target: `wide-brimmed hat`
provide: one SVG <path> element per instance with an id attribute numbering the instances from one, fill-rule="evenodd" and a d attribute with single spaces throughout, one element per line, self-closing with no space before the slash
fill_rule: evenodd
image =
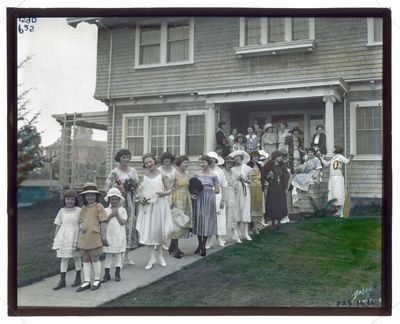
<path id="1" fill-rule="evenodd" d="M 234 158 L 233 157 L 228 155 L 225 159 L 225 164 L 228 162 L 232 162 L 233 163 L 234 162 Z"/>
<path id="2" fill-rule="evenodd" d="M 269 130 L 267 129 L 272 128 L 275 126 L 273 124 L 269 123 L 268 123 L 264 125 L 264 130 Z"/>
<path id="3" fill-rule="evenodd" d="M 107 194 L 104 199 L 107 201 L 109 201 L 108 199 L 113 196 L 120 198 L 120 203 L 123 203 L 125 200 L 120 191 L 118 188 L 111 188 L 107 193 Z"/>
<path id="4" fill-rule="evenodd" d="M 293 129 L 291 131 L 292 133 L 296 131 L 300 132 L 298 133 L 303 133 L 303 131 L 297 126 L 293 127 Z"/>
<path id="5" fill-rule="evenodd" d="M 236 150 L 238 151 L 234 151 L 228 155 L 234 158 L 236 157 L 234 156 L 241 155 L 243 159 L 242 163 L 247 164 L 250 160 L 250 156 L 246 151 L 240 150 Z"/>
<path id="6" fill-rule="evenodd" d="M 217 153 L 213 151 L 211 151 L 206 154 L 206 155 L 216 160 L 217 160 L 217 165 L 223 165 L 224 163 L 224 159 L 220 157 L 219 157 Z"/>
<path id="7" fill-rule="evenodd" d="M 204 186 L 200 179 L 199 179 L 196 177 L 192 177 L 191 179 L 190 177 L 188 189 L 191 195 L 192 194 L 197 194 L 201 192 L 204 188 Z"/>
<path id="8" fill-rule="evenodd" d="M 260 150 L 258 151 L 260 155 L 260 160 L 264 160 L 268 159 L 269 155 L 269 153 L 268 153 L 263 150 Z"/>
<path id="9" fill-rule="evenodd" d="M 80 195 L 90 193 L 101 194 L 97 189 L 97 187 L 95 183 L 89 182 L 87 183 L 85 183 L 83 187 L 83 191 L 79 194 L 82 194 Z"/>

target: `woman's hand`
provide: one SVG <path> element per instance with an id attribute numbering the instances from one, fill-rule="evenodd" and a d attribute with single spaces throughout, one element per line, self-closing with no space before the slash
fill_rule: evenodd
<path id="1" fill-rule="evenodd" d="M 83 223 L 82 222 L 79 226 L 79 228 L 82 233 L 86 233 L 87 229 L 85 227 Z"/>
<path id="2" fill-rule="evenodd" d="M 156 193 L 158 197 L 162 197 L 166 196 L 165 192 L 156 192 Z"/>
<path id="3" fill-rule="evenodd" d="M 225 204 L 224 205 L 224 200 L 221 200 L 219 208 L 222 209 L 223 209 Z"/>

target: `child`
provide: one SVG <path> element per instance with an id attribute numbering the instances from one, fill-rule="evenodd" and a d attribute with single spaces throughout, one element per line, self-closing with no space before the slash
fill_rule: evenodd
<path id="1" fill-rule="evenodd" d="M 70 258 L 73 258 L 75 263 L 76 275 L 75 280 L 71 287 L 79 286 L 81 282 L 81 269 L 82 267 L 81 256 L 77 248 L 79 229 L 78 219 L 81 209 L 78 204 L 78 198 L 75 192 L 71 190 L 66 190 L 63 195 L 63 203 L 64 207 L 59 210 L 54 222 L 56 225 L 55 236 L 52 248 L 57 251 L 57 257 L 61 259 L 60 271 L 61 277 L 57 285 L 52 289 L 57 290 L 66 286 L 65 276 L 68 269 L 68 262 Z"/>
<path id="2" fill-rule="evenodd" d="M 110 206 L 106 208 L 107 216 L 108 214 L 107 223 L 107 234 L 106 236 L 109 246 L 102 248 L 106 255 L 105 260 L 105 273 L 102 282 L 105 282 L 111 279 L 110 274 L 110 270 L 112 262 L 114 259 L 115 269 L 115 281 L 121 281 L 120 273 L 122 262 L 122 255 L 126 249 L 126 231 L 125 227 L 128 217 L 126 210 L 122 205 L 124 203 L 124 199 L 120 191 L 116 188 L 111 188 L 108 192 L 105 200 L 110 202 Z"/>
<path id="3" fill-rule="evenodd" d="M 99 288 L 101 283 L 100 279 L 101 267 L 99 257 L 102 252 L 103 247 L 108 245 L 106 240 L 107 214 L 103 206 L 99 202 L 101 194 L 94 183 L 86 183 L 81 194 L 83 198 L 83 202 L 85 206 L 82 207 L 79 219 L 80 237 L 79 235 L 78 247 L 81 251 L 83 258 L 84 281 L 77 290 L 77 293 L 88 289 L 95 290 Z M 91 273 L 92 267 L 93 265 L 94 277 L 94 281 L 91 286 Z"/>
<path id="4" fill-rule="evenodd" d="M 139 188 L 139 194 L 140 202 L 137 223 L 137 229 L 139 233 L 139 243 L 149 246 L 148 247 L 150 257 L 145 269 L 146 270 L 153 268 L 156 262 L 155 253 L 156 249 L 158 252 L 159 260 L 162 267 L 166 267 L 166 262 L 162 254 L 162 245 L 166 239 L 173 230 L 173 225 L 169 202 L 166 197 L 171 194 L 171 187 L 168 178 L 159 171 L 156 166 L 156 159 L 154 155 L 150 154 L 145 154 L 142 159 L 147 172 L 143 177 L 143 181 Z"/>
<path id="5" fill-rule="evenodd" d="M 342 154 L 344 149 L 339 145 L 334 145 L 334 155 L 330 161 L 326 161 L 321 157 L 321 161 L 324 166 L 330 166 L 330 174 L 328 187 L 329 191 L 328 196 L 328 201 L 332 199 L 336 199 L 335 205 L 337 206 L 337 211 L 335 216 L 343 217 L 343 207 L 345 200 L 345 193 L 344 178 L 342 172 L 342 168 L 343 164 L 347 164 L 351 162 L 355 155 L 350 155 L 349 159 L 345 158 Z"/>

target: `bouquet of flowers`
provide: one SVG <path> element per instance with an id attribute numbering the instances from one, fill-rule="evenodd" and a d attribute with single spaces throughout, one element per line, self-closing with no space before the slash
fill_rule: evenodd
<path id="1" fill-rule="evenodd" d="M 129 192 L 133 192 L 136 193 L 138 189 L 138 182 L 133 179 L 129 177 L 129 178 L 124 181 L 122 181 L 117 177 L 116 176 L 115 181 L 117 187 L 121 192 L 124 195 Z"/>
<path id="2" fill-rule="evenodd" d="M 140 204 L 145 205 L 153 203 L 157 200 L 158 197 L 153 188 L 146 188 L 140 185 L 138 188 L 138 200 Z"/>

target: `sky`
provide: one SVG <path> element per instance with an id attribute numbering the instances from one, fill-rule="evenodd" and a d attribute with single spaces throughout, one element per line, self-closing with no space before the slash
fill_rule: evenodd
<path id="1" fill-rule="evenodd" d="M 23 74 L 25 87 L 36 87 L 31 96 L 31 109 L 43 111 L 38 126 L 43 132 L 42 145 L 49 145 L 58 138 L 61 129 L 51 116 L 51 114 L 107 110 L 105 105 L 93 99 L 95 80 L 96 48 L 96 26 L 81 24 L 75 29 L 67 25 L 64 20 L 41 19 L 37 25 L 37 32 L 19 36 L 18 53 L 20 59 L 22 54 L 35 54 L 34 58 L 27 64 Z M 399 88 L 400 69 L 399 65 L 400 0 L 322 0 L 317 2 L 312 0 L 282 0 L 278 1 L 262 0 L 202 0 L 150 0 L 144 1 L 124 0 L 98 0 L 94 1 L 80 0 L 3 0 L 1 3 L 0 28 L 2 68 L 6 66 L 6 7 L 104 7 L 231 7 L 305 8 L 310 7 L 328 8 L 337 7 L 392 7 L 393 59 L 393 102 L 392 106 L 393 122 L 393 194 L 393 233 L 400 233 L 400 201 L 399 152 L 397 141 L 400 137 L 399 116 Z M 339 322 L 357 324 L 378 324 L 399 322 L 400 316 L 400 250 L 400 234 L 393 236 L 393 317 L 387 317 L 317 317 L 274 317 L 222 318 L 194 318 L 180 317 L 158 318 L 156 322 L 171 323 L 186 323 L 197 324 L 201 322 L 238 323 L 244 320 L 254 323 L 304 323 L 311 324 L 323 322 L 327 324 Z M 7 291 L 5 271 L 3 270 L 0 283 L 0 319 L 6 318 L 6 323 L 53 323 L 55 319 L 38 317 L 25 318 L 15 317 L 7 317 Z M 3 184 L 0 188 L 1 207 L 0 216 L 1 239 L 0 264 L 7 265 L 7 211 L 6 196 L 16 194 L 7 192 L 7 186 Z M 7 179 L 7 147 L 6 142 L 7 138 L 6 109 L 2 109 L 3 114 L 0 119 L 0 137 L 3 141 L 0 153 L 3 157 L 0 170 L 3 179 Z M 0 73 L 0 82 L 2 106 L 7 108 L 6 85 L 6 72 Z M 109 323 L 111 318 L 84 318 L 85 322 Z M 70 317 L 58 317 L 57 323 L 70 323 L 75 319 Z M 142 319 L 142 321 L 155 321 L 155 318 Z M 118 322 L 125 318 L 119 317 Z"/>
<path id="2" fill-rule="evenodd" d="M 97 26 L 86 23 L 81 23 L 75 28 L 68 25 L 65 18 L 39 18 L 34 25 L 34 31 L 30 32 L 18 33 L 18 62 L 21 62 L 29 56 L 33 57 L 18 72 L 18 84 L 22 84 L 19 89 L 20 92 L 32 88 L 27 97 L 30 101 L 28 107 L 34 112 L 41 111 L 37 126 L 42 133 L 42 145 L 45 147 L 55 142 L 61 136 L 61 126 L 51 115 L 56 114 L 97 111 L 107 111 L 107 105 L 93 98 L 95 90 L 96 70 Z M 98 131 L 94 133 L 93 139 L 106 140 L 106 131 Z"/>

